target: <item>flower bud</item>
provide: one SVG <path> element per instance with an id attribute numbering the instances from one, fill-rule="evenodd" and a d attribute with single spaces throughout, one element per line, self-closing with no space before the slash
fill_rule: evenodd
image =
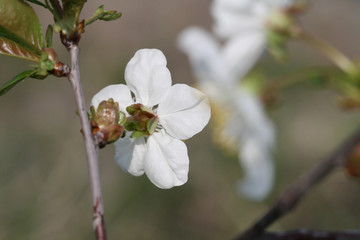
<path id="1" fill-rule="evenodd" d="M 291 15 L 285 11 L 279 10 L 272 13 L 267 20 L 267 36 L 270 53 L 277 59 L 282 60 L 286 57 L 287 53 L 286 48 L 286 43 L 288 39 L 294 37 L 298 35 L 300 30 L 296 25 Z"/>
<path id="2" fill-rule="evenodd" d="M 93 105 L 90 109 L 90 116 L 92 131 L 92 133 L 99 147 L 101 148 L 108 144 L 116 141 L 123 135 L 124 129 L 123 122 L 124 124 L 125 114 L 119 110 L 119 106 L 117 102 L 110 98 L 108 101 L 102 101 L 99 105 L 96 111 Z"/>
<path id="3" fill-rule="evenodd" d="M 270 30 L 271 31 L 275 31 L 275 32 L 284 34 L 292 32 L 291 31 L 291 29 L 293 25 L 293 21 L 291 17 L 289 15 L 282 11 L 276 11 L 272 13 L 267 20 L 267 25 Z"/>
<path id="4" fill-rule="evenodd" d="M 110 125 L 117 124 L 118 122 L 120 117 L 119 112 L 119 106 L 117 102 L 115 103 L 113 99 L 109 99 L 108 101 L 102 101 L 99 105 L 97 109 L 96 113 L 94 117 L 95 123 L 96 121 L 99 126 L 99 127 L 104 128 Z"/>
<path id="5" fill-rule="evenodd" d="M 68 76 L 70 72 L 70 68 L 65 64 L 58 60 L 58 57 L 55 51 L 51 48 L 44 48 L 42 53 L 41 60 L 38 67 L 38 72 L 40 76 L 39 78 L 41 79 L 45 77 L 50 73 L 58 77 L 63 77 Z"/>

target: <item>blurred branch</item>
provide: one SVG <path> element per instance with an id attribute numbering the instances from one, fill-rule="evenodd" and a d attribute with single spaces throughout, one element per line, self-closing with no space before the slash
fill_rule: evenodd
<path id="1" fill-rule="evenodd" d="M 344 54 L 333 46 L 328 43 L 327 42 L 315 37 L 315 36 L 309 34 L 304 31 L 300 31 L 298 37 L 305 42 L 312 46 L 326 56 L 331 61 L 337 66 L 350 76 L 354 77 L 358 77 L 359 73 L 358 69 L 354 62 L 351 60 Z"/>
<path id="2" fill-rule="evenodd" d="M 71 73 L 69 79 L 72 85 L 74 92 L 81 123 L 82 132 L 85 140 L 85 144 L 88 162 L 92 193 L 93 201 L 93 226 L 97 240 L 106 240 L 106 236 L 104 218 L 104 213 L 101 189 L 99 174 L 98 163 L 98 156 L 97 149 L 94 143 L 91 132 L 90 128 L 90 124 L 88 118 L 84 96 L 80 80 L 79 61 L 78 54 L 79 56 L 79 47 L 75 44 L 69 45 L 69 49 L 71 57 Z"/>
<path id="3" fill-rule="evenodd" d="M 254 240 L 258 239 L 261 240 L 266 239 L 262 237 L 269 233 L 265 233 L 265 229 L 292 210 L 307 192 L 309 190 L 328 175 L 334 168 L 346 165 L 348 158 L 352 151 L 360 142 L 360 128 L 337 149 L 330 155 L 313 168 L 294 183 L 286 190 L 282 194 L 276 203 L 271 207 L 269 211 L 247 230 L 236 238 L 236 240 Z M 358 239 L 360 239 L 360 235 L 358 234 Z M 269 239 L 275 239 L 274 237 Z"/>
<path id="4" fill-rule="evenodd" d="M 288 239 L 295 240 L 314 240 L 312 239 L 321 240 L 356 240 L 360 239 L 360 230 L 338 231 L 339 232 L 331 231 L 321 231 L 302 229 L 298 229 L 300 230 L 294 230 L 286 232 L 282 232 L 266 233 L 262 235 L 261 240 L 290 240 Z"/>
<path id="5" fill-rule="evenodd" d="M 264 93 L 269 92 L 273 94 L 273 95 L 285 89 L 300 83 L 302 82 L 309 81 L 309 78 L 316 77 L 321 77 L 325 79 L 327 79 L 329 75 L 334 74 L 335 72 L 333 68 L 323 67 L 313 67 L 309 68 L 303 69 L 278 77 L 272 78 L 270 78 L 264 88 Z"/>

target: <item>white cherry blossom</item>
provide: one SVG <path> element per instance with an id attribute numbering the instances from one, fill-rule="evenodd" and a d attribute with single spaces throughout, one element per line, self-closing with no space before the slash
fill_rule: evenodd
<path id="1" fill-rule="evenodd" d="M 274 179 L 274 171 L 273 162 L 271 154 L 275 139 L 275 132 L 272 124 L 264 112 L 262 105 L 257 96 L 245 90 L 238 82 L 245 76 L 255 63 L 262 52 L 262 48 L 253 46 L 263 46 L 264 42 L 258 41 L 255 35 L 243 38 L 243 35 L 235 36 L 227 41 L 222 45 L 210 34 L 201 28 L 195 27 L 190 27 L 182 32 L 178 39 L 179 47 L 188 55 L 195 74 L 199 82 L 199 86 L 210 98 L 213 103 L 221 108 L 221 111 L 225 111 L 226 118 L 221 130 L 215 137 L 220 139 L 220 142 L 234 144 L 239 153 L 239 160 L 244 170 L 244 179 L 239 184 L 239 191 L 246 196 L 255 201 L 259 201 L 265 198 L 272 188 Z M 250 4 L 254 1 L 237 1 L 237 3 Z M 215 119 L 217 113 L 212 115 Z"/>
<path id="2" fill-rule="evenodd" d="M 241 35 L 242 38 L 255 37 L 251 35 L 256 35 L 257 38 L 262 38 L 262 41 L 266 42 L 266 34 L 267 22 L 273 13 L 283 10 L 289 7 L 293 4 L 294 0 L 221 0 L 215 0 L 212 2 L 211 11 L 212 15 L 215 21 L 214 26 L 214 32 L 219 36 L 226 39 L 231 38 L 237 35 Z"/>
<path id="3" fill-rule="evenodd" d="M 293 4 L 293 0 L 214 0 L 211 6 L 211 12 L 214 19 L 215 20 L 213 29 L 215 34 L 227 41 L 224 46 L 231 55 L 237 57 L 233 59 L 232 64 L 236 64 L 236 66 L 242 66 L 237 62 L 242 57 L 242 64 L 246 67 L 251 67 L 259 58 L 266 48 L 268 41 L 268 33 L 273 30 L 270 25 L 271 19 Z M 238 73 L 242 70 L 241 68 Z"/>
<path id="4" fill-rule="evenodd" d="M 185 140 L 200 132 L 207 124 L 210 118 L 210 108 L 208 99 L 203 93 L 196 89 L 184 84 L 179 84 L 171 85 L 172 83 L 170 72 L 166 66 L 167 62 L 165 57 L 161 51 L 156 49 L 141 49 L 136 52 L 134 56 L 127 65 L 125 72 L 125 80 L 127 85 L 119 84 L 107 86 L 94 96 L 91 103 L 96 109 L 100 102 L 111 98 L 118 102 L 120 110 L 130 116 L 125 109 L 134 104 L 140 104 L 153 112 L 156 117 L 158 124 L 155 131 L 144 136 L 134 138 L 128 133 L 125 138 L 121 138 L 115 142 L 115 160 L 120 167 L 125 171 L 135 176 L 139 176 L 145 173 L 153 184 L 160 188 L 166 189 L 181 185 L 188 181 L 189 159 L 186 144 L 181 140 Z M 136 97 L 132 98 L 131 93 Z"/>

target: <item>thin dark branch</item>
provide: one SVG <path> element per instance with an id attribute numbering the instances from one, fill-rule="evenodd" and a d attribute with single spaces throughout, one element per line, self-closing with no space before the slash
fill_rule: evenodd
<path id="1" fill-rule="evenodd" d="M 264 232 L 266 228 L 293 209 L 311 187 L 315 185 L 327 176 L 335 167 L 344 166 L 347 162 L 349 155 L 352 151 L 360 142 L 360 130 L 358 130 L 350 137 L 337 149 L 330 155 L 313 168 L 294 183 L 286 190 L 282 194 L 276 203 L 272 206 L 268 212 L 246 231 L 237 237 L 236 240 L 247 240 L 262 239 L 258 237 L 265 233 Z"/>
<path id="2" fill-rule="evenodd" d="M 320 231 L 316 230 L 298 229 L 300 230 L 295 230 L 284 232 L 265 233 L 258 239 L 265 240 L 290 240 L 288 239 L 295 240 L 359 240 L 360 238 L 360 230 L 335 231 Z"/>

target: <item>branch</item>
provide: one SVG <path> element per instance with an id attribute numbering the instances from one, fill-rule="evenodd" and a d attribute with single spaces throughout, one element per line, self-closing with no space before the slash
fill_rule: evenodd
<path id="1" fill-rule="evenodd" d="M 69 46 L 71 58 L 71 73 L 69 79 L 72 85 L 74 92 L 77 106 L 80 118 L 81 126 L 85 142 L 86 151 L 87 155 L 90 178 L 92 192 L 93 202 L 93 226 L 97 240 L 106 240 L 106 236 L 104 218 L 104 213 L 101 189 L 99 174 L 98 163 L 98 158 L 97 149 L 93 141 L 85 103 L 84 96 L 80 80 L 79 61 L 78 59 L 79 49 L 75 43 Z"/>
<path id="2" fill-rule="evenodd" d="M 237 237 L 236 240 L 249 240 L 260 239 L 261 235 L 263 235 L 266 228 L 283 216 L 293 209 L 311 187 L 315 185 L 328 175 L 335 167 L 343 166 L 348 162 L 348 157 L 352 151 L 360 142 L 360 130 L 358 130 L 350 137 L 336 150 L 329 156 L 295 182 L 288 189 L 284 191 L 276 203 L 276 204 L 271 207 L 270 210 L 245 232 Z"/>
<path id="3" fill-rule="evenodd" d="M 338 67 L 351 76 L 358 76 L 359 72 L 357 67 L 354 62 L 350 59 L 344 54 L 333 46 L 326 42 L 309 34 L 304 31 L 301 31 L 298 37 L 321 52 L 323 54 Z"/>
<path id="4" fill-rule="evenodd" d="M 300 230 L 294 230 L 285 232 L 267 233 L 263 234 L 261 238 L 259 239 L 264 240 L 290 240 L 288 239 L 295 240 L 350 240 L 356 240 L 360 239 L 360 231 L 358 230 L 341 231 L 337 232 L 333 231 L 322 231 L 302 229 L 298 229 Z"/>

